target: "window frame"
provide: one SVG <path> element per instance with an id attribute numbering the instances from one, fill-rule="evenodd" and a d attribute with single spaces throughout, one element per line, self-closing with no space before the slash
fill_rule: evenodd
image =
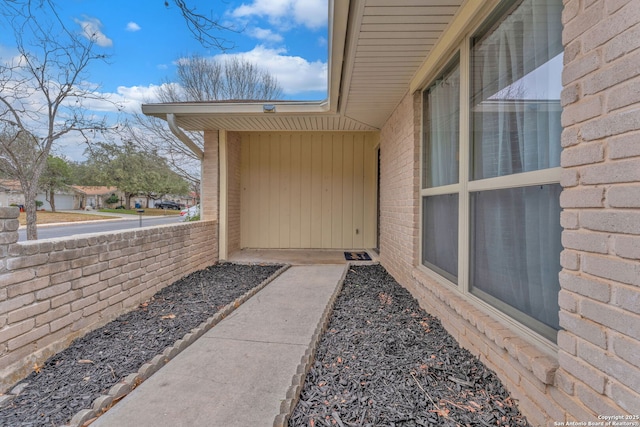
<path id="1" fill-rule="evenodd" d="M 471 180 L 471 119 L 470 115 L 471 69 L 471 41 L 474 35 L 491 25 L 498 25 L 509 9 L 515 7 L 516 0 L 504 0 L 487 12 L 451 46 L 450 52 L 430 76 L 420 90 L 420 142 L 419 223 L 419 246 L 418 269 L 432 280 L 458 292 L 483 310 L 489 313 L 533 341 L 553 351 L 557 350 L 556 343 L 488 302 L 471 293 L 470 270 L 472 244 L 470 234 L 471 216 L 471 194 L 477 192 L 539 185 L 560 184 L 562 166 L 538 170 L 476 180 Z M 460 116 L 458 149 L 459 155 L 459 172 L 458 183 L 438 187 L 424 188 L 425 164 L 425 94 L 453 65 L 456 58 L 460 71 Z M 458 194 L 458 266 L 457 283 L 423 264 L 424 217 L 423 200 L 427 197 L 445 194 Z"/>

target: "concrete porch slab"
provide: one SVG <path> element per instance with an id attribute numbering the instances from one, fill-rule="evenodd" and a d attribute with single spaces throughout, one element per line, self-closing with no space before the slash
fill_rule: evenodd
<path id="1" fill-rule="evenodd" d="M 344 264 L 346 263 L 344 252 L 349 250 L 319 249 L 244 249 L 231 253 L 228 257 L 227 261 L 232 262 L 244 263 L 249 262 L 281 263 L 293 265 Z M 376 252 L 371 250 L 367 251 L 374 261 L 378 258 Z M 364 249 L 357 249 L 356 251 L 361 251 Z"/>

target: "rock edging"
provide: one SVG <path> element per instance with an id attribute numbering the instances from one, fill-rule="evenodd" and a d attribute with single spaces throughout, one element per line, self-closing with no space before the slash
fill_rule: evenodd
<path id="1" fill-rule="evenodd" d="M 306 351 L 292 378 L 291 384 L 286 393 L 286 397 L 282 402 L 280 408 L 280 412 L 274 419 L 273 427 L 286 427 L 291 416 L 299 400 L 300 395 L 306 377 L 314 361 L 318 346 L 323 335 L 326 331 L 337 297 L 341 293 L 347 273 L 352 265 L 375 265 L 380 264 L 376 261 L 370 262 L 348 262 L 340 280 L 329 300 L 322 315 L 311 339 L 309 346 Z"/>
<path id="2" fill-rule="evenodd" d="M 138 372 L 129 374 L 120 382 L 112 386 L 106 395 L 102 395 L 94 400 L 90 409 L 84 409 L 75 414 L 68 423 L 60 427 L 82 427 L 87 426 L 109 409 L 181 352 L 248 300 L 287 270 L 291 265 L 285 264 L 272 275 L 255 287 L 228 304 L 211 317 L 193 329 L 182 338 L 176 341 L 172 346 L 166 347 L 162 354 L 157 355 L 139 368 Z M 252 266 L 258 264 L 265 265 L 269 263 L 251 263 Z M 272 265 L 282 265 L 275 263 Z"/>

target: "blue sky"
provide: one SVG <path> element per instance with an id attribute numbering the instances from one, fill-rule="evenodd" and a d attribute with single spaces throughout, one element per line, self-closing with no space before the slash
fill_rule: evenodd
<path id="1" fill-rule="evenodd" d="M 264 68 L 277 77 L 283 89 L 283 98 L 295 100 L 321 100 L 326 98 L 327 72 L 327 0 L 187 0 L 188 6 L 203 14 L 214 16 L 224 25 L 239 31 L 221 31 L 218 35 L 234 47 L 224 52 L 211 48 L 204 48 L 190 33 L 182 16 L 172 0 L 168 0 L 169 6 L 164 6 L 165 0 L 54 0 L 59 16 L 68 29 L 79 32 L 85 31 L 96 36 L 98 50 L 110 56 L 108 64 L 95 62 L 88 71 L 90 81 L 98 86 L 99 90 L 124 105 L 127 112 L 138 111 L 141 103 L 153 99 L 155 87 L 166 81 L 174 81 L 175 63 L 182 57 L 193 54 L 208 57 L 219 57 L 227 55 L 240 55 Z M 0 31 L 0 60 L 6 61 L 16 54 L 11 34 Z M 63 145 L 73 145 L 68 139 Z"/>
<path id="2" fill-rule="evenodd" d="M 66 0 L 57 2 L 61 18 L 80 31 L 80 26 L 88 26 L 92 32 L 97 34 L 100 47 L 111 56 L 109 65 L 105 64 L 91 71 L 91 76 L 105 91 L 129 93 L 137 89 L 141 91 L 166 79 L 172 80 L 176 60 L 183 56 L 196 53 L 203 56 L 219 56 L 223 52 L 210 48 L 204 48 L 193 38 L 177 8 L 171 1 L 169 7 L 164 7 L 164 0 Z M 188 0 L 189 6 L 204 14 L 212 14 L 222 23 L 240 32 L 220 31 L 219 36 L 235 46 L 224 53 L 228 55 L 244 55 L 276 75 L 284 90 L 284 96 L 289 99 L 324 99 L 326 94 L 327 30 L 327 0 L 272 0 L 224 1 Z"/>

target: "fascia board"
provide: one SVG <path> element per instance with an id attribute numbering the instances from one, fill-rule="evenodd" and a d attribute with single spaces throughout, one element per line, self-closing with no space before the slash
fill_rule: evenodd
<path id="1" fill-rule="evenodd" d="M 186 115 L 206 115 L 210 114 L 247 115 L 309 114 L 329 113 L 328 103 L 326 101 L 314 102 L 309 102 L 302 101 L 298 102 L 272 102 L 250 103 L 228 103 L 222 102 L 218 103 L 214 102 L 208 103 L 180 103 L 158 104 L 142 104 L 142 112 L 147 115 L 160 116 L 166 116 L 167 114 Z M 277 108 L 275 113 L 267 113 L 263 112 L 263 105 L 273 105 Z"/>

